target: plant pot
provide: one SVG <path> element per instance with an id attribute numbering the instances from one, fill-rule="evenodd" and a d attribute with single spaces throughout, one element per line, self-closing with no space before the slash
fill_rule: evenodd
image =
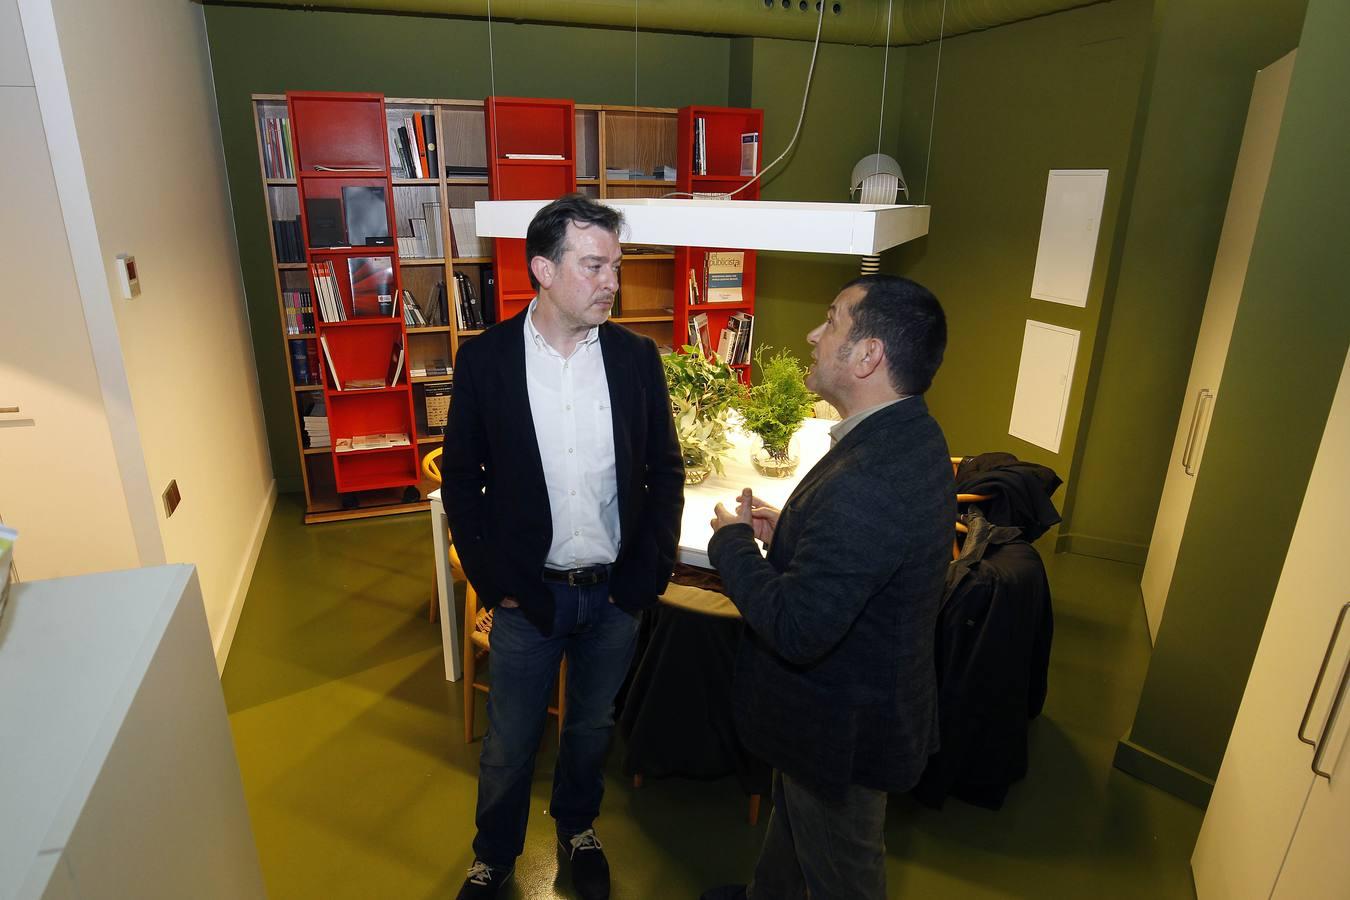
<path id="1" fill-rule="evenodd" d="M 686 485 L 698 484 L 705 480 L 712 470 L 712 464 L 705 454 L 692 451 L 683 453 L 683 459 L 685 475 L 684 480 Z"/>
<path id="2" fill-rule="evenodd" d="M 770 447 L 760 438 L 756 437 L 755 445 L 751 452 L 750 457 L 753 466 L 761 475 L 771 478 L 784 478 L 792 476 L 797 470 L 800 458 L 797 436 L 794 434 L 784 447 Z"/>

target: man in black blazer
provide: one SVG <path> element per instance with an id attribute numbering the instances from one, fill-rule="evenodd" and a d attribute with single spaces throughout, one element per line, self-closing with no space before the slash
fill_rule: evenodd
<path id="1" fill-rule="evenodd" d="M 574 884 L 582 898 L 609 897 L 609 867 L 593 828 L 603 793 L 602 765 L 613 727 L 613 703 L 634 654 L 638 614 L 664 591 L 674 567 L 683 503 L 683 470 L 663 368 L 654 342 L 607 321 L 619 283 L 621 213 L 574 194 L 543 207 L 528 228 L 525 251 L 536 296 L 527 310 L 465 344 L 458 354 L 443 456 L 443 499 L 455 547 L 484 607 L 493 610 L 488 728 L 481 751 L 473 862 L 459 898 L 492 897 L 509 877 L 524 844 L 535 752 L 542 736 L 548 697 L 564 655 L 568 660 L 566 712 L 549 808 Z"/>
<path id="2" fill-rule="evenodd" d="M 735 515 L 718 503 L 708 554 L 748 626 L 736 659 L 733 692 L 737 729 L 748 749 L 774 766 L 774 807 L 748 896 L 761 900 L 789 898 L 880 900 L 885 897 L 883 830 L 887 792 L 911 789 L 937 746 L 934 634 L 956 513 L 952 473 L 945 438 L 922 398 L 941 362 L 946 342 L 945 317 L 935 297 L 920 285 L 894 276 L 871 275 L 847 284 L 830 306 L 825 322 L 808 335 L 815 363 L 806 384 L 839 409 L 844 419 L 831 430 L 833 448 L 807 473 L 780 512 L 743 491 Z M 745 897 L 744 887 L 712 890 L 705 897 Z M 769 546 L 766 560 L 755 537 Z"/>

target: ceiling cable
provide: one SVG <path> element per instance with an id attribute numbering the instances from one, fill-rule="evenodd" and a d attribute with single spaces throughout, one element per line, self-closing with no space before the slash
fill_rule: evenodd
<path id="1" fill-rule="evenodd" d="M 927 195 L 933 137 L 935 126 L 936 107 L 940 77 L 942 48 L 945 30 L 945 17 L 948 3 L 944 0 L 940 25 L 934 83 L 932 109 L 930 115 L 930 130 L 925 165 L 924 188 L 923 192 L 922 203 L 927 204 Z"/>

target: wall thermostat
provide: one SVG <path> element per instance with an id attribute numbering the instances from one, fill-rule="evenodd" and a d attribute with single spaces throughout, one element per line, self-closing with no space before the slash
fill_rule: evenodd
<path id="1" fill-rule="evenodd" d="M 139 295 L 140 288 L 134 256 L 127 254 L 118 254 L 116 258 L 117 268 L 122 290 L 123 298 L 130 300 Z"/>

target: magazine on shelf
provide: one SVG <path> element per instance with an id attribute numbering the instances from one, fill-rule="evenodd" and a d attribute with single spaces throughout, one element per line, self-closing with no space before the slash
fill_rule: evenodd
<path id="1" fill-rule="evenodd" d="M 741 134 L 740 176 L 753 176 L 758 174 L 758 167 L 760 136 L 758 132 L 751 132 Z"/>
<path id="2" fill-rule="evenodd" d="M 389 217 L 384 186 L 347 185 L 342 188 L 342 200 L 348 243 L 352 246 L 387 246 L 393 243 L 389 229 Z"/>
<path id="3" fill-rule="evenodd" d="M 320 342 L 322 346 L 323 355 L 326 361 L 331 378 L 330 382 L 332 390 L 339 391 L 343 390 L 342 383 L 338 375 L 327 339 L 327 335 L 320 335 Z"/>
<path id="4" fill-rule="evenodd" d="M 700 349 L 703 355 L 708 358 L 713 357 L 712 339 L 710 333 L 710 324 L 706 313 L 699 313 L 689 318 L 688 329 L 689 344 Z"/>
<path id="5" fill-rule="evenodd" d="M 347 260 L 353 301 L 353 313 L 355 317 L 392 316 L 395 290 L 393 256 L 372 256 L 368 257 L 353 257 Z"/>
<path id="6" fill-rule="evenodd" d="M 402 341 L 396 340 L 391 351 L 391 359 L 386 381 L 389 387 L 393 387 L 397 385 L 399 379 L 402 374 L 405 356 L 405 349 Z"/>
<path id="7" fill-rule="evenodd" d="M 709 251 L 705 258 L 706 303 L 741 303 L 743 298 L 744 251 Z"/>

